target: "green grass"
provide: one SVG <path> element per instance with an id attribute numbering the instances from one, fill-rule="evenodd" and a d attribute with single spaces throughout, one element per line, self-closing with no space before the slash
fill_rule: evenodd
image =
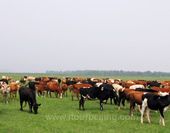
<path id="1" fill-rule="evenodd" d="M 29 109 L 28 105 L 24 108 L 24 112 L 20 111 L 19 96 L 16 101 L 9 100 L 9 104 L 2 104 L 2 94 L 0 101 L 0 133 L 78 133 L 76 132 L 83 133 L 122 133 L 126 132 L 127 133 L 146 132 L 157 133 L 161 132 L 168 133 L 170 132 L 170 110 L 164 113 L 165 117 L 165 122 L 166 126 L 164 127 L 159 125 L 160 114 L 153 111 L 151 111 L 151 124 L 148 124 L 147 120 L 148 119 L 144 118 L 144 124 L 140 124 L 140 112 L 134 112 L 134 117 L 129 117 L 129 103 L 126 103 L 127 110 L 124 110 L 121 105 L 121 109 L 119 112 L 116 105 L 111 105 L 109 100 L 108 104 L 104 104 L 104 110 L 100 112 L 99 105 L 99 100 L 93 101 L 85 101 L 85 111 L 80 111 L 78 107 L 79 103 L 76 97 L 74 97 L 75 101 L 71 101 L 71 93 L 68 93 L 68 97 L 63 97 L 62 99 L 58 98 L 54 98 L 54 93 L 52 98 L 37 97 L 37 102 L 43 104 L 39 108 L 37 115 L 29 113 Z M 10 76 L 16 79 L 20 79 L 21 76 L 23 76 L 22 74 L 16 75 L 11 74 Z"/>

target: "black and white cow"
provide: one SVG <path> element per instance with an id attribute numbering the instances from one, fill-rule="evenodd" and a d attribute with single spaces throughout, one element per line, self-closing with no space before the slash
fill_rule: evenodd
<path id="1" fill-rule="evenodd" d="M 95 87 L 90 87 L 80 88 L 80 92 L 81 98 L 79 102 L 79 108 L 81 111 L 81 106 L 85 111 L 84 106 L 85 99 L 92 100 L 99 99 L 100 101 L 100 109 L 102 112 L 103 108 L 103 102 L 105 102 L 109 99 L 107 98 L 114 98 L 114 101 L 116 105 L 117 103 L 118 97 L 114 89 L 111 85 L 109 86 L 105 84 L 100 84 L 99 86 Z"/>
<path id="2" fill-rule="evenodd" d="M 161 83 L 157 81 L 148 81 L 147 83 L 147 87 L 150 88 L 154 86 L 159 87 L 161 86 Z"/>
<path id="3" fill-rule="evenodd" d="M 149 123 L 152 123 L 150 122 L 149 113 L 150 109 L 153 110 L 159 110 L 161 115 L 160 116 L 160 125 L 162 121 L 163 126 L 165 126 L 163 111 L 164 113 L 167 110 L 170 103 L 170 98 L 169 93 L 161 93 L 158 95 L 147 93 L 148 94 L 144 94 L 142 97 L 142 105 L 141 118 L 141 122 L 143 125 L 143 115 L 146 108 L 147 118 Z"/>
<path id="4" fill-rule="evenodd" d="M 27 87 L 22 86 L 22 88 L 21 86 L 19 90 L 20 102 L 20 106 L 21 106 L 20 110 L 23 111 L 23 105 L 22 107 L 24 100 L 26 104 L 26 102 L 28 102 L 31 114 L 32 112 L 32 106 L 34 110 L 35 115 L 36 113 L 37 115 L 38 107 L 42 104 L 37 104 L 35 94 L 35 90 L 32 89 Z"/>

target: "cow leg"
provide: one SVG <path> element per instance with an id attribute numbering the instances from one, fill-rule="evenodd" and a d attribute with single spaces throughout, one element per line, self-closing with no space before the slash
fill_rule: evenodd
<path id="1" fill-rule="evenodd" d="M 5 103 L 5 93 L 3 96 L 3 103 Z"/>
<path id="2" fill-rule="evenodd" d="M 149 125 L 151 122 L 149 116 L 150 109 L 147 107 L 146 110 L 147 118 Z"/>
<path id="3" fill-rule="evenodd" d="M 14 102 L 14 93 L 12 93 L 12 99 Z"/>
<path id="4" fill-rule="evenodd" d="M 161 109 L 159 110 L 161 115 L 160 118 L 161 119 L 162 119 L 162 124 L 164 127 L 165 125 L 163 112 L 163 109 Z M 160 122 L 160 124 L 161 124 L 161 123 Z M 160 120 L 160 121 L 161 121 L 161 120 Z"/>
<path id="5" fill-rule="evenodd" d="M 10 99 L 12 99 L 11 92 L 10 93 Z"/>
<path id="6" fill-rule="evenodd" d="M 8 93 L 6 96 L 6 103 L 8 103 Z"/>
<path id="7" fill-rule="evenodd" d="M 118 101 L 118 110 L 120 110 L 120 106 L 121 98 L 119 96 Z"/>
<path id="8" fill-rule="evenodd" d="M 50 97 L 52 97 L 51 94 L 51 90 L 49 93 Z"/>
<path id="9" fill-rule="evenodd" d="M 67 89 L 66 92 L 66 98 L 68 96 L 67 93 Z"/>
<path id="10" fill-rule="evenodd" d="M 74 95 L 74 91 L 72 94 L 72 101 L 74 101 L 73 97 Z"/>
<path id="11" fill-rule="evenodd" d="M 142 103 L 141 116 L 141 124 L 143 124 L 143 117 L 145 110 L 147 106 L 147 100 L 145 98 L 144 101 Z"/>
<path id="12" fill-rule="evenodd" d="M 16 101 L 16 97 L 17 93 L 15 93 L 15 97 L 14 101 Z"/>
<path id="13" fill-rule="evenodd" d="M 84 99 L 82 95 L 81 98 L 79 102 L 79 110 L 81 110 L 81 105 L 84 111 L 85 110 L 84 107 Z"/>
<path id="14" fill-rule="evenodd" d="M 30 113 L 32 113 L 32 106 L 31 102 L 27 102 L 29 103 Z"/>
<path id="15" fill-rule="evenodd" d="M 102 112 L 103 108 L 103 100 L 100 100 L 100 109 Z"/>
<path id="16" fill-rule="evenodd" d="M 133 116 L 133 106 L 134 102 L 130 101 L 130 116 Z"/>
<path id="17" fill-rule="evenodd" d="M 20 100 L 20 107 L 21 105 L 20 110 L 23 111 L 23 102 L 21 98 Z"/>
<path id="18" fill-rule="evenodd" d="M 55 95 L 56 99 L 57 98 L 57 94 L 56 91 L 54 91 Z"/>
<path id="19" fill-rule="evenodd" d="M 126 109 L 125 102 L 125 98 L 122 99 L 122 104 L 124 108 L 125 109 Z"/>
<path id="20" fill-rule="evenodd" d="M 79 93 L 78 91 L 76 95 L 78 99 L 79 101 Z"/>

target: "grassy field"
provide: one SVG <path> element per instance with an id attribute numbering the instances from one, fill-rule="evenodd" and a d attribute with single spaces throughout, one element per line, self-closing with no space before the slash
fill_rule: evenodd
<path id="1" fill-rule="evenodd" d="M 113 132 L 118 133 L 125 133 L 123 132 L 130 133 L 151 132 L 157 133 L 161 132 L 168 133 L 170 132 L 170 110 L 164 113 L 165 117 L 165 122 L 166 126 L 164 127 L 159 125 L 160 114 L 153 111 L 151 111 L 151 124 L 148 123 L 145 117 L 144 120 L 144 124 L 140 124 L 140 112 L 134 112 L 134 117 L 129 117 L 129 103 L 126 103 L 127 110 L 124 110 L 121 105 L 121 111 L 117 111 L 117 106 L 109 104 L 104 104 L 104 110 L 100 112 L 99 105 L 99 101 L 85 101 L 85 111 L 80 111 L 78 108 L 79 103 L 76 97 L 74 97 L 75 101 L 71 101 L 71 93 L 68 93 L 68 97 L 63 97 L 62 99 L 58 98 L 57 99 L 53 97 L 51 98 L 37 97 L 37 102 L 43 104 L 39 108 L 37 115 L 29 113 L 29 109 L 28 105 L 25 107 L 23 112 L 20 111 L 19 96 L 16 101 L 9 100 L 8 104 L 2 104 L 2 97 L 0 100 L 0 133 L 78 133 L 76 132 L 83 133 L 109 133 Z M 113 77 L 110 78 L 120 78 L 124 80 L 129 79 L 134 79 L 159 80 L 170 80 L 168 77 L 118 77 Z M 16 79 L 20 79 L 24 74 L 0 74 L 0 78 L 3 75 L 10 76 Z M 55 75 L 32 74 L 29 75 L 36 76 L 57 76 Z M 66 75 L 60 75 L 57 77 L 68 76 Z"/>

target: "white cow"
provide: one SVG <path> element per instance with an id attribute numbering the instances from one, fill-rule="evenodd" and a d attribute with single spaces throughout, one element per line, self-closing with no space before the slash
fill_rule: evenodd
<path id="1" fill-rule="evenodd" d="M 128 88 L 130 89 L 134 89 L 135 90 L 137 88 L 143 88 L 144 89 L 145 88 L 144 85 L 138 84 L 134 85 L 133 85 Z"/>
<path id="2" fill-rule="evenodd" d="M 3 95 L 3 101 L 4 103 L 8 103 L 8 95 L 10 91 L 10 89 L 9 85 L 5 84 L 4 83 L 1 87 L 1 92 Z"/>

